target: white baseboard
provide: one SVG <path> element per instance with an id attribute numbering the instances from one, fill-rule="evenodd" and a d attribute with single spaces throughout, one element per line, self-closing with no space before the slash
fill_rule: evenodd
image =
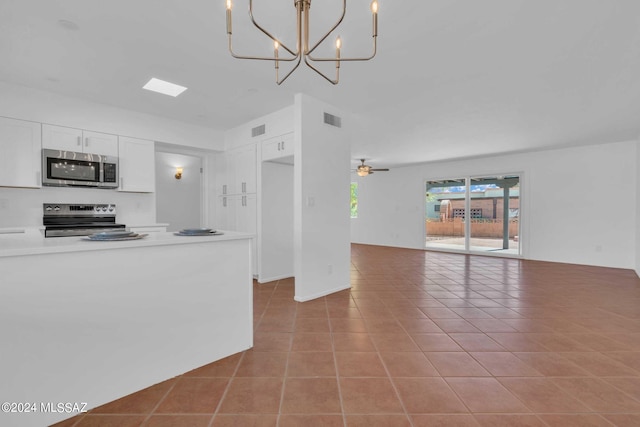
<path id="1" fill-rule="evenodd" d="M 271 277 L 263 278 L 257 277 L 258 283 L 262 284 L 275 281 L 295 277 L 293 276 L 295 275 L 292 274 L 288 275 L 280 275 Z"/>
<path id="2" fill-rule="evenodd" d="M 300 296 L 296 295 L 294 298 L 295 301 L 300 302 L 304 302 L 319 298 L 328 295 L 345 290 L 350 289 L 351 285 L 349 283 L 348 285 L 341 287 L 336 288 L 319 293 L 305 296 Z"/>

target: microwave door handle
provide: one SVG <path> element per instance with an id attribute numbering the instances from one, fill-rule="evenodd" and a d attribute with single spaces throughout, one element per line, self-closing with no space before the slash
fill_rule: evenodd
<path id="1" fill-rule="evenodd" d="M 79 136 L 77 138 L 77 145 L 80 146 L 82 145 L 82 138 L 83 137 Z"/>

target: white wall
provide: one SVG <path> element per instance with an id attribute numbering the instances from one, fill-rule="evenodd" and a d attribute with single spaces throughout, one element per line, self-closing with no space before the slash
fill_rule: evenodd
<path id="1" fill-rule="evenodd" d="M 157 152 L 155 156 L 156 176 L 156 218 L 159 223 L 168 223 L 167 231 L 178 231 L 185 228 L 196 228 L 201 226 L 201 198 L 202 176 L 200 172 L 202 161 L 200 157 L 173 153 Z M 176 167 L 183 167 L 182 179 L 177 180 L 175 176 Z"/>
<path id="2" fill-rule="evenodd" d="M 521 232 L 524 257 L 530 259 L 625 268 L 637 268 L 636 246 L 640 239 L 636 234 L 636 193 L 638 186 L 637 166 L 640 160 L 636 147 L 637 141 L 623 142 L 457 161 L 431 163 L 395 169 L 363 178 L 353 177 L 359 184 L 359 218 L 351 220 L 352 242 L 414 248 L 424 248 L 424 180 L 463 177 L 469 175 L 491 175 L 509 173 L 522 174 L 521 193 Z"/>
<path id="3" fill-rule="evenodd" d="M 349 119 L 344 113 L 305 95 L 297 94 L 295 98 L 294 165 L 294 199 L 295 297 L 296 301 L 306 301 L 350 287 L 349 194 L 349 170 L 350 166 Z M 342 128 L 333 127 L 324 123 L 324 112 L 342 117 Z"/>
<path id="4" fill-rule="evenodd" d="M 211 150 L 222 150 L 224 142 L 223 132 L 174 120 L 169 118 L 156 116 L 123 109 L 26 87 L 0 82 L 0 116 L 27 120 L 114 134 Z"/>
<path id="5" fill-rule="evenodd" d="M 260 258 L 259 279 L 261 283 L 294 276 L 294 189 L 294 166 L 266 161 L 260 164 L 261 173 L 260 200 L 260 212 L 258 216 L 261 223 L 258 229 L 260 234 L 259 239 L 261 259 Z"/>
<path id="6" fill-rule="evenodd" d="M 264 116 L 262 116 L 225 132 L 225 150 L 236 148 L 248 144 L 262 141 L 269 138 L 287 133 L 293 132 L 294 108 L 293 105 Z M 265 125 L 265 134 L 253 137 L 251 131 L 255 126 Z"/>

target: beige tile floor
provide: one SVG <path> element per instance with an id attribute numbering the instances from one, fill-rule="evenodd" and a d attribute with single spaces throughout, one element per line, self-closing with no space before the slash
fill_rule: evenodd
<path id="1" fill-rule="evenodd" d="M 86 415 L 62 422 L 59 426 L 323 426 L 640 426 L 640 281 L 634 271 L 360 245 L 352 245 L 352 289 L 305 303 L 294 303 L 292 279 L 254 286 L 255 348 L 199 368 L 93 410 Z"/>

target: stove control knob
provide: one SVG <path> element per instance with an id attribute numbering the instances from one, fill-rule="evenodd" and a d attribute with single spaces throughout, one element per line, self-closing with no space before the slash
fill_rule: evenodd
<path id="1" fill-rule="evenodd" d="M 45 210 L 48 211 L 48 212 L 53 210 L 53 208 L 49 205 L 45 207 Z"/>
<path id="2" fill-rule="evenodd" d="M 115 208 L 112 206 L 110 204 L 108 208 L 109 212 L 113 212 Z"/>
<path id="3" fill-rule="evenodd" d="M 56 206 L 52 209 L 54 209 L 54 211 L 60 211 L 60 207 L 58 206 Z"/>

